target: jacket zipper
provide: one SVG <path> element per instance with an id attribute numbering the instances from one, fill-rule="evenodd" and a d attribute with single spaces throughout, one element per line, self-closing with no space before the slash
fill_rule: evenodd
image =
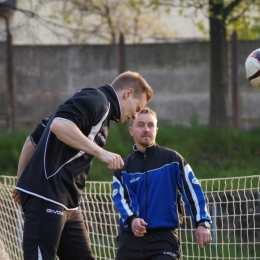
<path id="1" fill-rule="evenodd" d="M 147 219 L 148 204 L 148 180 L 147 171 L 145 172 L 146 182 L 146 205 L 145 218 L 145 222 L 147 220 L 146 217 Z M 144 161 L 146 161 L 146 153 L 144 153 Z"/>

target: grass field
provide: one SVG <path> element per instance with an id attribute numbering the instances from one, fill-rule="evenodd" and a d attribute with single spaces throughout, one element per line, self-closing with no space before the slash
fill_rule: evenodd
<path id="1" fill-rule="evenodd" d="M 178 151 L 186 160 L 191 166 L 197 178 L 202 179 L 247 176 L 255 175 L 259 174 L 260 162 L 259 158 L 260 150 L 260 129 L 249 131 L 240 131 L 232 128 L 228 128 L 224 130 L 219 130 L 206 126 L 199 126 L 194 124 L 192 128 L 185 128 L 181 126 L 174 126 L 164 123 L 159 124 L 159 130 L 157 140 L 158 144 Z M 31 132 L 27 130 L 20 132 L 16 132 L 9 134 L 0 132 L 0 164 L 1 170 L 0 174 L 5 175 L 16 175 L 17 164 L 19 157 L 25 138 Z M 132 151 L 133 141 L 128 133 L 126 124 L 120 125 L 112 123 L 110 132 L 105 149 L 118 153 L 124 158 Z M 95 158 L 88 179 L 94 181 L 111 181 L 113 172 Z"/>

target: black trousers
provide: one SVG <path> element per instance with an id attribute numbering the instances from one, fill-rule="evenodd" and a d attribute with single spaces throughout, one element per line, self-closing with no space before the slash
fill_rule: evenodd
<path id="1" fill-rule="evenodd" d="M 54 260 L 57 254 L 60 260 L 96 260 L 91 250 L 87 231 L 83 221 L 82 213 L 78 210 L 65 210 L 60 206 L 54 203 L 20 192 L 20 196 L 22 203 L 22 207 L 24 215 L 24 227 L 23 242 L 24 260 L 36 260 L 40 259 L 45 260 Z"/>
<path id="2" fill-rule="evenodd" d="M 118 248 L 117 246 L 116 260 L 176 260 L 180 259 L 180 243 L 178 237 L 178 230 L 160 229 L 158 230 L 149 231 L 142 237 L 137 237 L 131 232 L 123 232 L 121 231 L 117 238 Z"/>

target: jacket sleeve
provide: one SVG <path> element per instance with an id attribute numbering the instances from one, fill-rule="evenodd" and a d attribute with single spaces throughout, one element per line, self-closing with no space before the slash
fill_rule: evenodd
<path id="1" fill-rule="evenodd" d="M 36 147 L 38 144 L 45 129 L 49 119 L 47 118 L 43 119 L 36 127 L 34 131 L 30 135 L 30 139 L 34 146 Z"/>
<path id="2" fill-rule="evenodd" d="M 132 220 L 138 215 L 138 206 L 137 199 L 134 193 L 131 189 L 131 185 L 127 184 L 127 179 L 123 177 L 123 175 L 121 171 L 116 171 L 114 172 L 113 181 L 113 200 L 116 207 L 121 217 L 121 221 L 122 221 L 125 228 L 130 228 Z"/>
<path id="3" fill-rule="evenodd" d="M 190 214 L 194 225 L 197 227 L 200 221 L 206 221 L 211 222 L 211 218 L 208 212 L 207 207 L 207 203 L 201 186 L 199 182 L 195 176 L 189 164 L 187 164 L 183 159 L 180 165 L 180 170 L 178 178 L 178 184 L 179 184 L 183 200 L 185 204 L 186 208 Z"/>

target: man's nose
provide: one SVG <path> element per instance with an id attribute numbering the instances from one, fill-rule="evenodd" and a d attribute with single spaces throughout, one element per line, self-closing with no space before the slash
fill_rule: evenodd
<path id="1" fill-rule="evenodd" d="M 149 125 L 147 125 L 145 123 L 144 128 L 145 131 L 149 131 L 151 129 L 147 126 Z"/>

